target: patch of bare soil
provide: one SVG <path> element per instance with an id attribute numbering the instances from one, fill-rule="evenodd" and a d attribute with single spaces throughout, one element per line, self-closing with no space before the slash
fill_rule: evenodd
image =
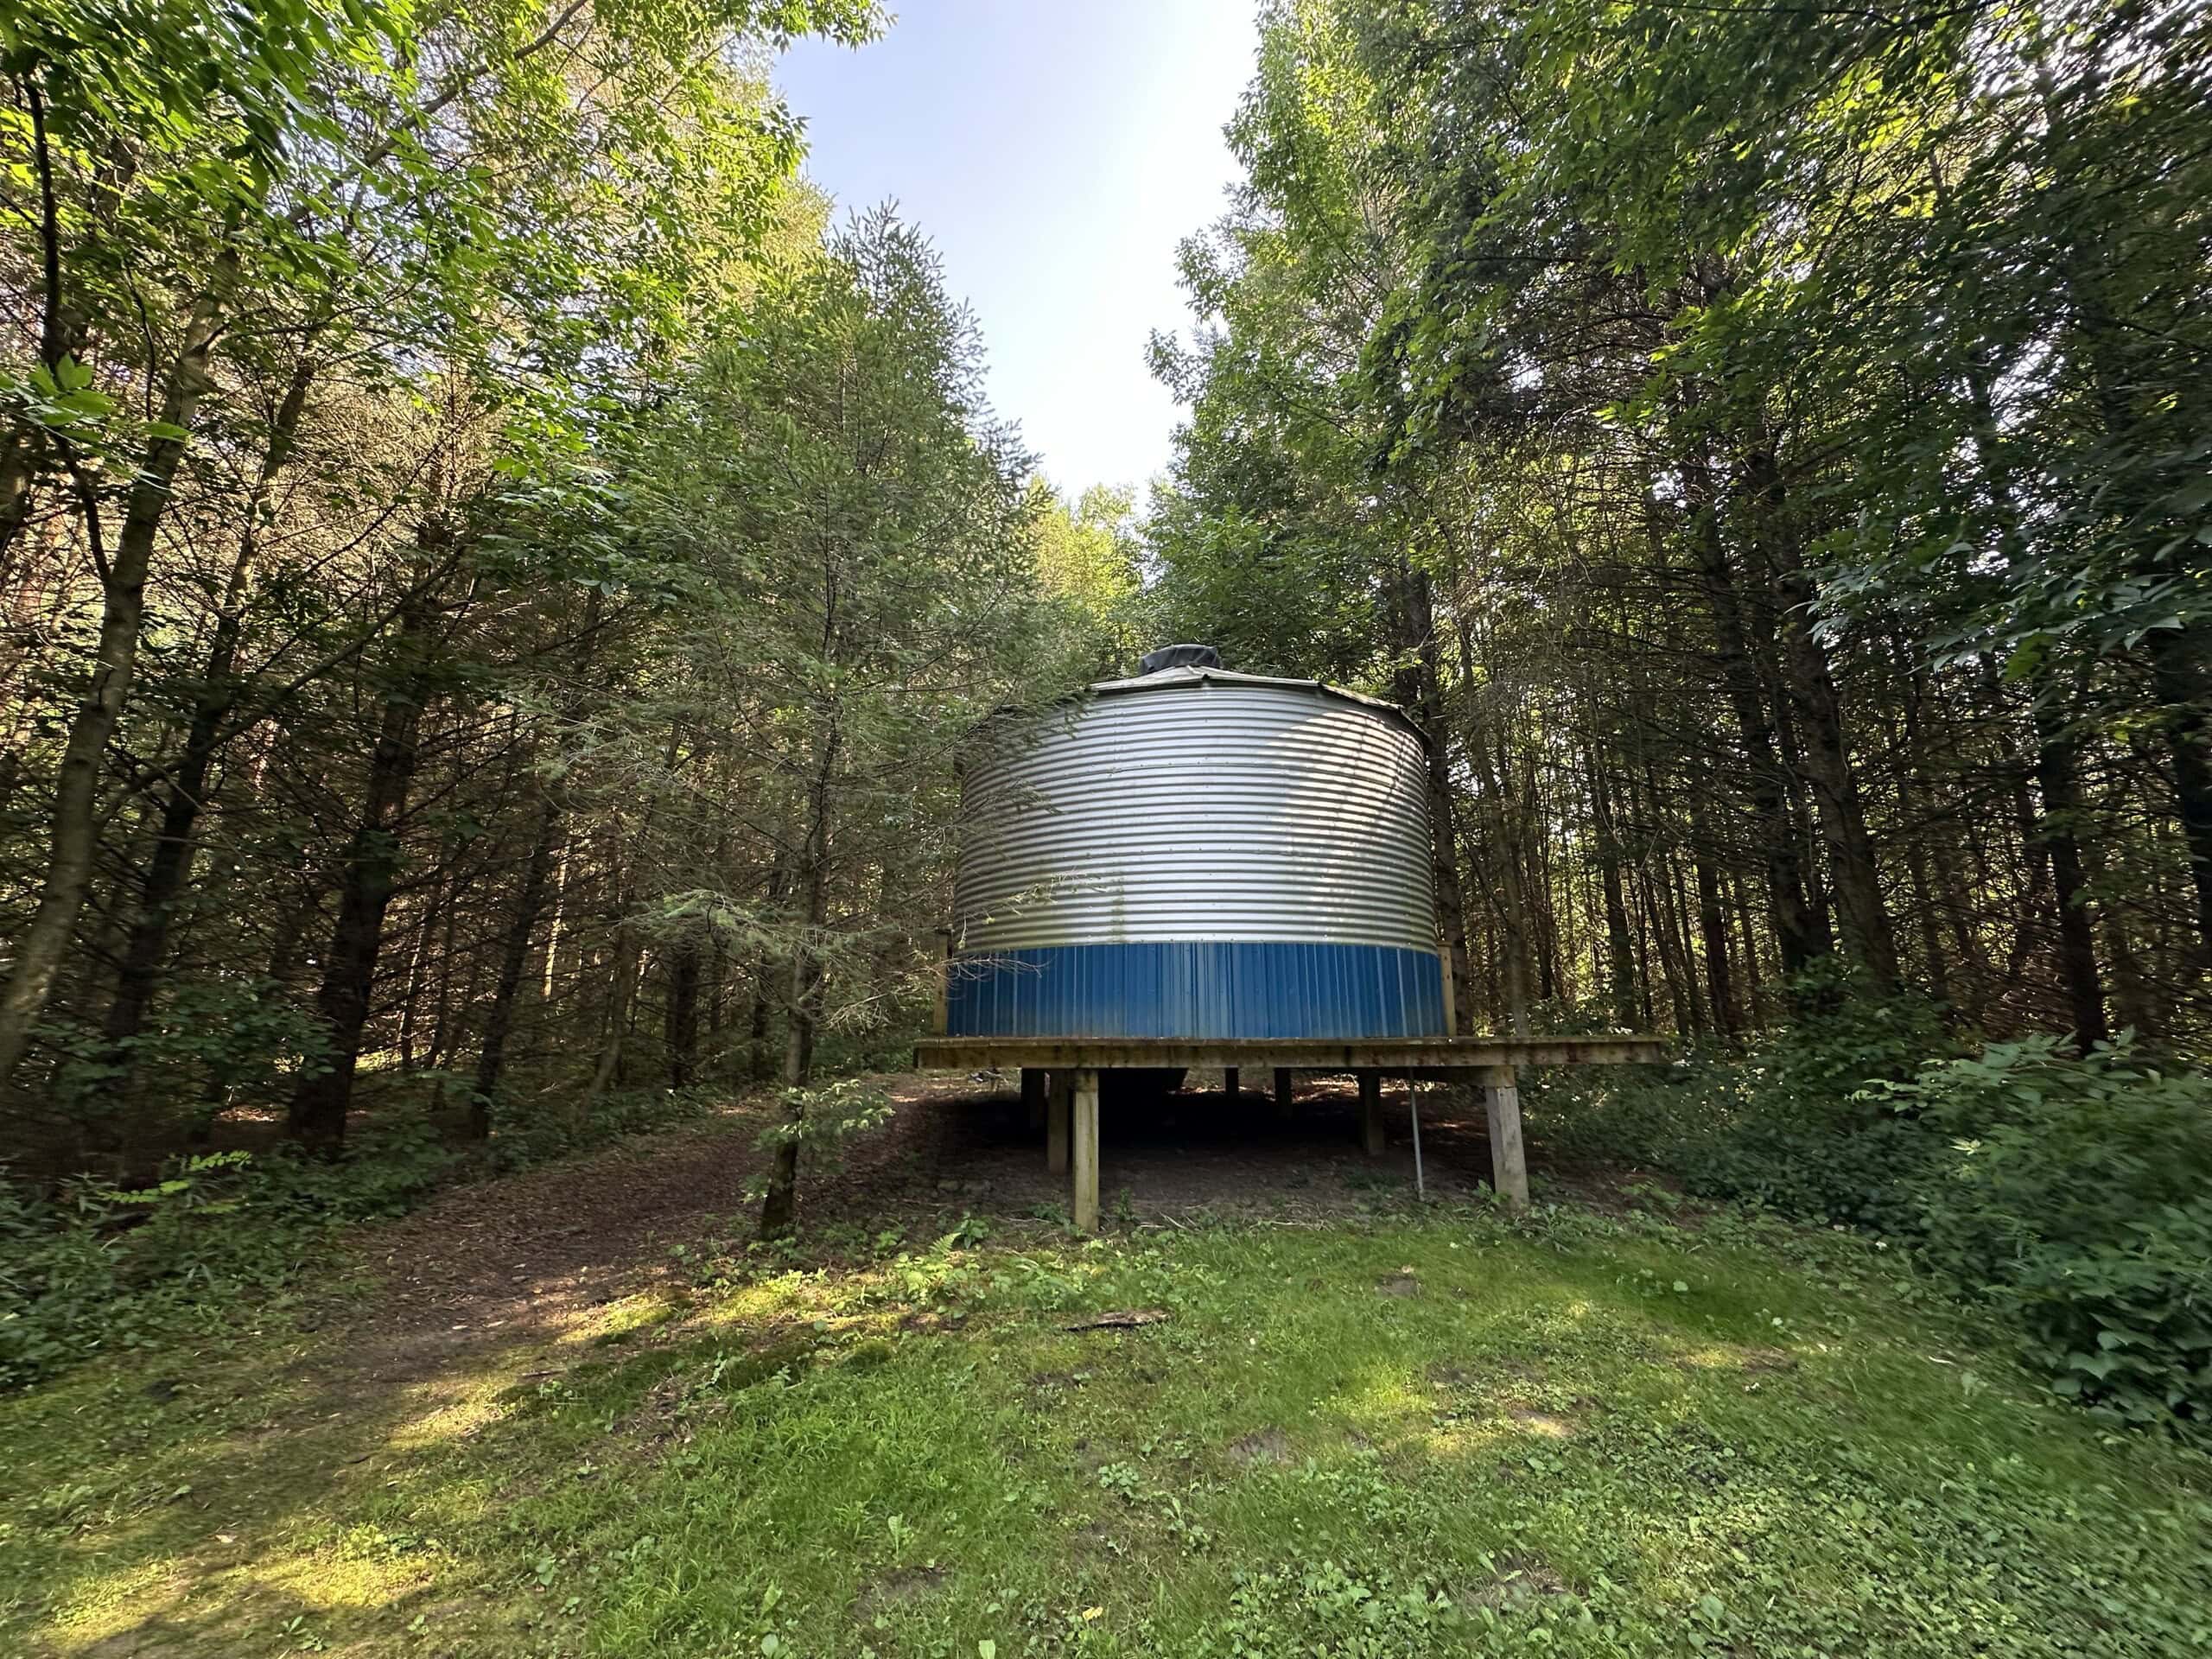
<path id="1" fill-rule="evenodd" d="M 1243 1467 L 1283 1465 L 1290 1461 L 1291 1447 L 1287 1438 L 1281 1430 L 1270 1427 L 1242 1437 L 1230 1445 L 1227 1451 L 1232 1459 Z"/>
<path id="2" fill-rule="evenodd" d="M 1529 1407 L 1517 1405 L 1509 1408 L 1508 1414 L 1517 1426 L 1529 1432 L 1557 1439 L 1567 1438 L 1574 1433 L 1576 1425 L 1567 1418 Z"/>
<path id="3" fill-rule="evenodd" d="M 753 1229 L 743 1192 L 761 1163 L 755 1145 L 768 1105 L 758 1097 L 737 1102 L 709 1119 L 523 1173 L 453 1188 L 410 1217 L 362 1233 L 356 1249 L 377 1283 L 359 1309 L 334 1313 L 363 1379 L 384 1384 L 416 1380 L 480 1351 L 557 1336 L 597 1306 L 661 1285 L 677 1296 L 675 1247 L 742 1241 Z M 1412 1199 L 1414 1154 L 1402 1088 L 1385 1096 L 1395 1131 L 1383 1154 L 1370 1159 L 1358 1147 L 1357 1091 L 1348 1079 L 1304 1083 L 1294 1113 L 1283 1118 L 1268 1094 L 1223 1095 L 1217 1074 L 1193 1073 L 1186 1089 L 1148 1102 L 1118 1103 L 1103 1113 L 1101 1185 L 1109 1226 L 1186 1226 L 1192 1219 L 1249 1217 L 1313 1225 Z M 896 1109 L 884 1129 L 855 1141 L 836 1166 L 818 1162 L 803 1172 L 798 1211 L 807 1258 L 829 1262 L 888 1230 L 922 1243 L 976 1217 L 1001 1233 L 1054 1234 L 1065 1223 L 1069 1180 L 1047 1172 L 1043 1135 L 1020 1104 L 1016 1076 L 887 1077 Z M 1422 1163 L 1432 1197 L 1471 1197 L 1490 1175 L 1483 1112 L 1476 1093 L 1430 1087 L 1422 1092 Z M 1377 1287 L 1386 1295 L 1418 1292 L 1409 1274 Z"/>
<path id="4" fill-rule="evenodd" d="M 855 1616 L 862 1622 L 930 1595 L 941 1586 L 947 1574 L 935 1567 L 897 1569 L 880 1576 L 863 1587 L 855 1603 Z"/>

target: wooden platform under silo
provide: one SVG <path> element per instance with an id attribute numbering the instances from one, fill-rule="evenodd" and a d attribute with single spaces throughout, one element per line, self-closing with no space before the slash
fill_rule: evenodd
<path id="1" fill-rule="evenodd" d="M 1020 1071 L 1027 1078 L 1050 1072 L 1054 1081 L 1046 1115 L 1052 1171 L 1072 1175 L 1072 1217 L 1079 1231 L 1096 1230 L 1098 1208 L 1098 1079 L 1102 1071 L 1218 1068 L 1231 1075 L 1265 1069 L 1276 1072 L 1278 1096 L 1287 1101 L 1288 1078 L 1296 1073 L 1355 1074 L 1361 1081 L 1364 1135 L 1372 1145 L 1379 1122 L 1381 1079 L 1448 1080 L 1475 1074 L 1484 1090 L 1495 1189 L 1510 1205 L 1525 1207 L 1529 1190 L 1519 1114 L 1517 1073 L 1520 1067 L 1660 1063 L 1668 1058 L 1664 1044 L 1653 1037 L 1562 1037 L 1525 1039 L 1459 1038 L 1364 1040 L 1007 1038 L 938 1036 L 918 1044 L 915 1064 L 919 1069 Z"/>

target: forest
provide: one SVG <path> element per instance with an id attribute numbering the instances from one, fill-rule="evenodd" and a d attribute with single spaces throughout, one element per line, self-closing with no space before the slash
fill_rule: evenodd
<path id="1" fill-rule="evenodd" d="M 476 1140 L 642 1087 L 779 1075 L 803 1085 L 825 1058 L 884 1051 L 908 1030 L 939 909 L 952 744 L 981 710 L 1105 663 L 1101 614 L 1122 550 L 1107 508 L 1057 501 L 979 396 L 980 342 L 919 232 L 879 210 L 840 224 L 796 173 L 800 130 L 765 80 L 768 51 L 794 30 L 858 41 L 877 25 L 866 4 L 726 7 L 138 9 L 37 9 L 11 23 L 10 313 L 17 327 L 0 518 L 9 620 L 3 831 L 8 983 L 0 1032 L 12 1165 L 30 1176 L 90 1168 L 141 1177 L 231 1111 L 274 1113 L 302 1144 L 337 1147 L 355 1114 L 421 1109 Z"/>
<path id="2" fill-rule="evenodd" d="M 804 129 L 767 78 L 777 46 L 803 32 L 857 43 L 886 22 L 865 0 L 246 10 L 74 1 L 13 11 L 6 26 L 9 354 L 0 479 L 7 741 L 0 752 L 0 1111 L 26 1214 L 80 1178 L 123 1193 L 253 1133 L 329 1155 L 360 1136 L 556 1148 L 701 1091 L 772 1084 L 784 1101 L 762 1225 L 788 1230 L 800 1151 L 881 1121 L 856 1071 L 898 1065 L 935 999 L 963 738 L 992 708 L 1059 696 L 1168 639 L 1214 643 L 1234 669 L 1324 678 L 1390 696 L 1429 736 L 1439 915 L 1470 1026 L 1509 1033 L 1650 1030 L 1722 1064 L 1777 1036 L 1887 1021 L 1857 1081 L 2025 1039 L 2031 1063 L 2189 1068 L 2212 1024 L 2212 430 L 2206 428 L 2209 20 L 2190 5 L 1885 11 L 1287 0 L 1265 10 L 1255 73 L 1229 131 L 1244 181 L 1179 252 L 1192 327 L 1153 339 L 1152 368 L 1185 409 L 1166 474 L 1061 499 L 982 390 L 985 344 L 925 235 L 887 207 L 836 215 L 801 171 Z"/>
<path id="3" fill-rule="evenodd" d="M 2184 0 L 1873 6 L 1605 0 L 1262 0 L 1224 211 L 1173 251 L 1188 314 L 1145 351 L 1179 413 L 1164 471 L 1065 488 L 988 391 L 989 339 L 922 221 L 823 190 L 776 65 L 803 38 L 859 48 L 906 26 L 873 0 L 0 0 L 0 1629 L 38 1652 L 1378 1654 L 1461 1652 L 2202 1653 L 2212 1328 L 2212 10 Z M 912 1059 L 943 995 L 963 747 L 993 712 L 1070 698 L 1173 641 L 1213 645 L 1231 671 L 1331 682 L 1402 707 L 1425 735 L 1436 908 L 1464 1033 L 1660 1036 L 1673 1061 L 1527 1077 L 1537 1211 L 1510 1217 L 1453 1171 L 1453 1094 L 1406 1095 L 1439 1192 L 1254 1129 L 1254 1192 L 1119 1205 L 1086 1242 L 988 1126 L 953 1130 Z"/>

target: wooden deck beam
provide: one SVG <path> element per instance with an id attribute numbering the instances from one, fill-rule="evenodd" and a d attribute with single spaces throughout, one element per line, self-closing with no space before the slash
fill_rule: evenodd
<path id="1" fill-rule="evenodd" d="M 1517 1073 L 1509 1065 L 1486 1070 L 1483 1077 L 1489 1147 L 1491 1159 L 1493 1191 L 1516 1212 L 1525 1211 L 1529 1205 L 1529 1190 L 1518 1100 Z"/>
<path id="2" fill-rule="evenodd" d="M 1022 1068 L 1020 1078 L 1022 1101 L 1030 1128 L 1033 1131 L 1045 1128 L 1048 1074 L 1039 1068 Z"/>
<path id="3" fill-rule="evenodd" d="M 1371 1069 L 1434 1079 L 1508 1067 L 1661 1063 L 1669 1058 L 1665 1044 L 1655 1037 L 1551 1037 L 1534 1039 L 1442 1039 L 1375 1040 L 1116 1039 L 934 1037 L 917 1044 L 915 1065 L 923 1070 L 1110 1070 L 1126 1068 L 1269 1068 L 1312 1072 L 1349 1072 Z"/>
<path id="4" fill-rule="evenodd" d="M 934 1037 L 917 1045 L 916 1065 L 919 1069 L 1020 1071 L 1025 1100 L 1034 1103 L 1039 1070 L 1052 1073 L 1045 1111 L 1050 1173 L 1071 1176 L 1071 1217 L 1077 1232 L 1094 1233 L 1099 1222 L 1099 1073 L 1118 1069 L 1223 1067 L 1232 1099 L 1239 1068 L 1273 1068 L 1278 1103 L 1288 1101 L 1292 1072 L 1353 1073 L 1358 1077 L 1362 1141 L 1371 1156 L 1383 1147 L 1379 1071 L 1423 1080 L 1461 1078 L 1473 1072 L 1483 1087 L 1494 1187 L 1509 1208 L 1523 1211 L 1530 1201 L 1518 1101 L 1519 1067 L 1662 1063 L 1668 1053 L 1658 1038 L 1625 1037 L 1513 1039 L 1441 1039 L 1351 1042 L 1281 1039 L 1105 1039 Z"/>

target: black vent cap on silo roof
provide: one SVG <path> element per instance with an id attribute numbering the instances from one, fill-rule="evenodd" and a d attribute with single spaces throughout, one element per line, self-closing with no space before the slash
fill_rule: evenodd
<path id="1" fill-rule="evenodd" d="M 1157 649 L 1141 658 L 1140 673 L 1147 675 L 1175 668 L 1219 669 L 1223 664 L 1218 650 L 1211 645 L 1178 644 Z"/>

